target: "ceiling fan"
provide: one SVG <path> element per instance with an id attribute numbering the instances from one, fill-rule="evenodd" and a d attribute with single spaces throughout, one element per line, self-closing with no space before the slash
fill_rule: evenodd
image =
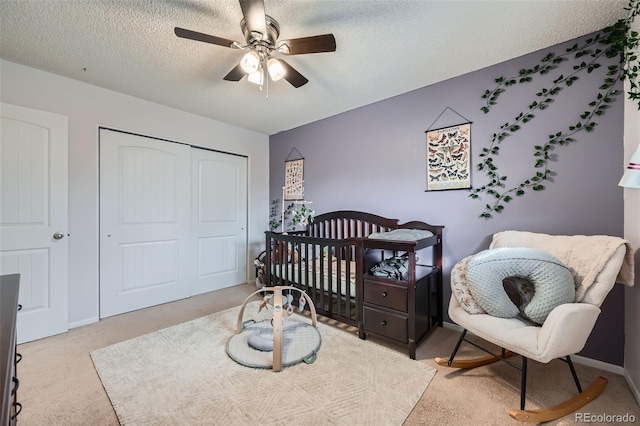
<path id="1" fill-rule="evenodd" d="M 279 33 L 279 25 L 276 20 L 265 14 L 264 0 L 239 0 L 244 18 L 240 22 L 241 29 L 245 37 L 246 45 L 235 41 L 186 29 L 175 27 L 174 32 L 179 37 L 209 43 L 234 49 L 248 50 L 237 65 L 223 78 L 228 81 L 240 81 L 246 74 L 250 82 L 261 85 L 270 77 L 274 82 L 283 78 L 298 89 L 309 81 L 290 65 L 282 59 L 275 58 L 274 54 L 292 55 L 327 52 L 332 52 L 336 50 L 336 43 L 333 34 L 326 34 L 278 41 Z"/>

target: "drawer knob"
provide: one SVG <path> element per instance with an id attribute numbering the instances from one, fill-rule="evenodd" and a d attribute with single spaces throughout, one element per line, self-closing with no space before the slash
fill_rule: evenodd
<path id="1" fill-rule="evenodd" d="M 381 297 L 386 297 L 388 294 L 386 291 L 381 293 Z"/>
<path id="2" fill-rule="evenodd" d="M 385 326 L 387 325 L 387 321 L 384 320 L 380 322 L 380 326 Z"/>

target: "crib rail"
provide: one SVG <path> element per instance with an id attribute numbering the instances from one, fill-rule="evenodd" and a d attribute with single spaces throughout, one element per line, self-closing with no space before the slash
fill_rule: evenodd
<path id="1" fill-rule="evenodd" d="M 308 225 L 308 235 L 314 237 L 334 239 L 357 238 L 363 238 L 374 232 L 380 232 L 392 230 L 398 227 L 398 220 L 385 218 L 380 216 L 368 213 L 353 211 L 335 211 L 316 216 L 313 222 Z"/>
<path id="2" fill-rule="evenodd" d="M 280 285 L 290 285 L 301 289 L 312 299 L 318 313 L 351 325 L 357 326 L 356 291 L 356 284 L 362 271 L 358 270 L 360 249 L 360 240 L 356 238 L 339 239 L 311 237 L 304 232 L 296 232 L 285 234 L 266 231 L 266 253 L 265 264 L 267 270 L 265 276 L 267 286 Z"/>

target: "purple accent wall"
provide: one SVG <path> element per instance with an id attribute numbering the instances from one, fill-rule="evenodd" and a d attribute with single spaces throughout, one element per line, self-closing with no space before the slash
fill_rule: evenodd
<path id="1" fill-rule="evenodd" d="M 467 190 L 426 191 L 426 131 L 447 106 L 471 121 L 472 186 L 480 186 L 486 183 L 486 176 L 476 169 L 481 149 L 489 146 L 491 135 L 519 112 L 524 112 L 542 87 L 550 87 L 559 74 L 571 74 L 573 62 L 563 62 L 559 69 L 546 76 L 535 76 L 533 82 L 514 86 L 501 95 L 499 102 L 489 114 L 481 112 L 483 91 L 494 88 L 495 77 L 517 75 L 519 69 L 533 67 L 548 52 L 562 53 L 576 40 L 521 57 L 274 135 L 270 137 L 270 199 L 280 198 L 284 177 L 284 161 L 294 147 L 305 157 L 305 192 L 317 213 L 343 209 L 365 211 L 404 221 L 417 220 L 444 226 L 444 304 L 446 312 L 450 295 L 449 274 L 454 264 L 466 256 L 487 248 L 493 233 L 509 229 L 556 234 L 602 234 L 623 237 L 623 191 L 617 184 L 623 171 L 623 95 L 618 96 L 591 134 L 583 131 L 575 135 L 576 142 L 554 149 L 557 160 L 550 163 L 550 169 L 556 172 L 544 191 L 530 191 L 507 204 L 504 211 L 487 220 L 478 218 L 488 200 L 472 200 Z M 582 76 L 572 87 L 565 88 L 549 109 L 535 113 L 537 117 L 504 141 L 495 162 L 502 174 L 508 176 L 507 187 L 511 187 L 534 174 L 533 146 L 545 144 L 549 134 L 565 130 L 580 120 L 579 116 L 593 99 L 611 60 L 603 59 L 599 70 Z M 595 330 L 581 355 L 616 365 L 623 365 L 624 327 L 624 304 L 622 287 L 618 285 L 607 299 Z M 465 120 L 448 110 L 431 128 L 458 124 Z"/>

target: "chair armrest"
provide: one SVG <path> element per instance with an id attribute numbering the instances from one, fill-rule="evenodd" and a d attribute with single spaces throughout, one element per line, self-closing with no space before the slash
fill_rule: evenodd
<path id="1" fill-rule="evenodd" d="M 540 351 L 539 361 L 546 362 L 556 358 L 574 354 L 579 352 L 583 349 L 590 334 L 601 311 L 598 307 L 585 303 L 568 303 L 560 305 L 553 309 L 545 321 L 540 330 L 538 337 L 538 347 Z"/>

